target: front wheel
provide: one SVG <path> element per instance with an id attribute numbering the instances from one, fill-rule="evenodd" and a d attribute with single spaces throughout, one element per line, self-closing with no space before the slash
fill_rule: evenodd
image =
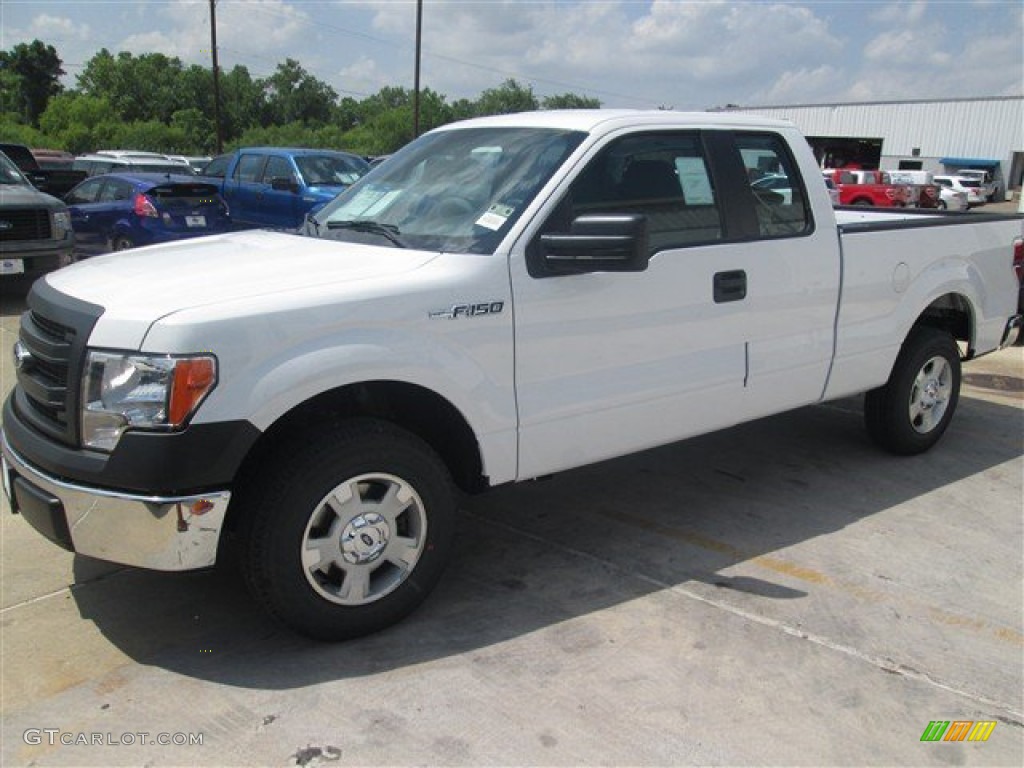
<path id="1" fill-rule="evenodd" d="M 945 331 L 923 326 L 912 330 L 902 347 L 887 384 L 867 393 L 865 400 L 865 423 L 870 436 L 882 448 L 899 455 L 914 455 L 928 450 L 939 440 L 951 421 L 958 402 L 961 374 L 959 350 L 953 338 Z"/>
<path id="2" fill-rule="evenodd" d="M 298 632 L 317 639 L 338 640 L 365 635 L 387 627 L 408 615 L 425 599 L 440 578 L 449 553 L 455 527 L 455 494 L 448 470 L 432 449 L 417 437 L 387 422 L 355 419 L 279 451 L 280 463 L 272 460 L 242 494 L 242 561 L 245 578 L 256 599 L 275 617 Z"/>

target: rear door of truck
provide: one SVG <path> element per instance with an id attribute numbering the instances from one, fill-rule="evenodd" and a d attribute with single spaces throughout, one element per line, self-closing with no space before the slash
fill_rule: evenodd
<path id="1" fill-rule="evenodd" d="M 798 160 L 788 148 L 793 139 L 769 131 L 660 130 L 615 137 L 590 152 L 581 170 L 565 182 L 535 233 L 530 233 L 522 255 L 513 252 L 511 263 L 516 317 L 516 375 L 520 430 L 520 477 L 528 477 L 638 450 L 820 399 L 831 360 L 840 271 L 838 245 L 829 199 L 809 152 Z M 529 262 L 543 232 L 567 232 L 572 219 L 587 213 L 639 213 L 647 217 L 652 255 L 646 272 L 531 277 Z M 785 175 L 793 181 L 788 195 L 768 190 L 756 195 L 750 184 L 768 174 Z M 804 177 L 821 186 L 808 190 Z"/>

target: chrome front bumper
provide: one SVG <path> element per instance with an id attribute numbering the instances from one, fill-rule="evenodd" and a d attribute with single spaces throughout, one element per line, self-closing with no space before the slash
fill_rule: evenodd
<path id="1" fill-rule="evenodd" d="M 215 563 L 219 540 L 231 495 L 227 490 L 200 495 L 175 497 L 148 497 L 81 486 L 52 478 L 30 465 L 13 450 L 4 434 L 0 432 L 3 489 L 13 512 L 22 514 L 30 524 L 50 539 L 80 554 L 116 563 L 164 571 L 182 571 L 208 567 Z"/>

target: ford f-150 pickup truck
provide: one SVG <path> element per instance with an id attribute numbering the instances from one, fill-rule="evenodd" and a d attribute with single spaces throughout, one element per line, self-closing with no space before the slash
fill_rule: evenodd
<path id="1" fill-rule="evenodd" d="M 220 187 L 221 196 L 228 202 L 233 220 L 244 227 L 298 228 L 307 212 L 327 202 L 368 172 L 370 166 L 363 158 L 347 153 L 328 150 L 253 147 L 240 149 L 233 153 L 213 158 L 200 175 L 207 181 L 215 181 Z"/>
<path id="2" fill-rule="evenodd" d="M 12 280 L 32 278 L 72 263 L 74 238 L 69 210 L 63 202 L 37 189 L 4 153 L 0 151 L 0 287 Z"/>
<path id="3" fill-rule="evenodd" d="M 832 178 L 838 187 L 841 205 L 884 207 L 904 207 L 914 205 L 914 201 L 911 188 L 905 184 L 893 184 L 888 173 L 871 170 L 847 169 L 828 169 L 823 172 Z"/>
<path id="4" fill-rule="evenodd" d="M 790 123 L 724 113 L 573 111 L 506 115 L 444 126 L 414 141 L 307 220 L 301 232 L 248 231 L 100 256 L 50 275 L 34 284 L 16 343 L 17 383 L 3 411 L 3 474 L 13 510 L 53 541 L 84 555 L 151 569 L 182 570 L 211 566 L 225 550 L 240 563 L 254 597 L 279 620 L 311 637 L 344 638 L 379 630 L 411 612 L 433 588 L 451 551 L 459 495 L 553 473 L 806 405 L 865 392 L 866 430 L 879 445 L 897 454 L 923 453 L 940 439 L 957 407 L 962 362 L 1011 343 L 1019 325 L 1014 257 L 1023 231 L 1020 216 L 834 210 L 808 144 Z M 787 176 L 787 194 L 752 188 L 753 171 Z"/>

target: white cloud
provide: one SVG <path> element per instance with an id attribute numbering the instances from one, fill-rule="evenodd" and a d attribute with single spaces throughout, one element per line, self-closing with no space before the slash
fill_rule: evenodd
<path id="1" fill-rule="evenodd" d="M 91 35 L 91 26 L 87 23 L 78 23 L 67 17 L 52 16 L 48 14 L 41 14 L 33 18 L 29 30 L 29 37 L 44 40 L 65 38 L 69 39 L 88 40 Z"/>
<path id="2" fill-rule="evenodd" d="M 784 71 L 770 85 L 754 94 L 749 103 L 760 105 L 775 105 L 821 103 L 837 100 L 837 96 L 841 91 L 845 82 L 846 72 L 832 65 L 827 64 L 814 68 L 802 68 Z"/>
<path id="3" fill-rule="evenodd" d="M 336 82 L 341 83 L 344 90 L 339 89 L 339 93 L 342 97 L 351 96 L 358 99 L 377 92 L 384 87 L 394 84 L 389 75 L 382 71 L 375 60 L 367 57 L 361 57 L 353 63 L 337 72 Z"/>
<path id="4" fill-rule="evenodd" d="M 924 0 L 914 0 L 914 2 L 900 1 L 878 7 L 869 15 L 870 20 L 885 25 L 908 25 L 919 24 L 926 16 L 929 4 Z"/>

